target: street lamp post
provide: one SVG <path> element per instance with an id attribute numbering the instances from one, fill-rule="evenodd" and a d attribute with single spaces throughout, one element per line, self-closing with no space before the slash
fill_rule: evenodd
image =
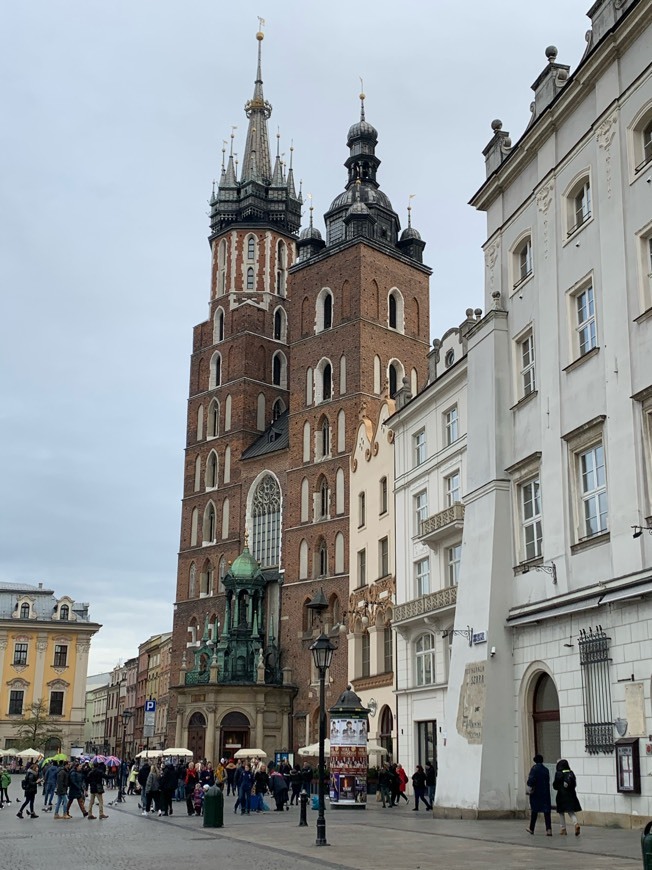
<path id="1" fill-rule="evenodd" d="M 118 802 L 124 802 L 123 777 L 123 772 L 122 767 L 124 763 L 127 724 L 134 714 L 131 710 L 124 710 L 121 714 L 123 729 L 123 735 L 121 751 L 120 767 L 118 773 L 118 779 L 119 783 L 118 794 L 116 800 Z"/>
<path id="2" fill-rule="evenodd" d="M 319 752 L 318 809 L 316 846 L 327 846 L 326 834 L 325 807 L 324 803 L 325 795 L 325 750 L 326 728 L 325 693 L 325 683 L 326 673 L 332 662 L 333 653 L 336 648 L 329 638 L 323 631 L 310 648 L 312 653 L 315 666 L 319 671 L 320 693 L 319 724 Z"/>

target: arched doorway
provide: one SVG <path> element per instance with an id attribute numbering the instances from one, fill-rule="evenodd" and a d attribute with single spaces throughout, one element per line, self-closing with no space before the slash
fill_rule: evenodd
<path id="1" fill-rule="evenodd" d="M 392 760 L 393 756 L 393 715 L 389 706 L 385 705 L 381 711 L 379 723 L 379 742 L 387 751 L 386 760 Z"/>
<path id="2" fill-rule="evenodd" d="M 220 750 L 220 757 L 227 758 L 231 758 L 240 749 L 250 747 L 250 726 L 248 718 L 243 714 L 239 712 L 231 712 L 224 717 L 221 723 Z"/>
<path id="3" fill-rule="evenodd" d="M 188 726 L 188 743 L 187 748 L 193 752 L 194 761 L 198 761 L 204 758 L 205 754 L 206 719 L 201 712 L 194 712 L 190 718 Z"/>
<path id="4" fill-rule="evenodd" d="M 533 693 L 532 712 L 534 743 L 534 752 L 542 755 L 546 764 L 554 766 L 556 762 L 561 756 L 560 733 L 560 716 L 558 694 L 553 680 L 547 673 L 542 673 L 537 679 Z"/>

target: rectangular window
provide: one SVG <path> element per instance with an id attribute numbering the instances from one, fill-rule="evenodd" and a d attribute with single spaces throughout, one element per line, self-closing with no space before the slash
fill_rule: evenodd
<path id="1" fill-rule="evenodd" d="M 585 749 L 589 754 L 610 753 L 614 751 L 614 737 L 613 714 L 611 707 L 610 680 L 610 667 L 609 645 L 610 639 L 599 625 L 595 631 L 580 629 L 578 642 L 584 707 Z"/>
<path id="2" fill-rule="evenodd" d="M 446 506 L 449 507 L 461 500 L 460 495 L 460 474 L 458 470 L 445 478 L 446 492 L 445 490 Z"/>
<path id="3" fill-rule="evenodd" d="M 435 764 L 437 757 L 437 720 L 431 720 L 429 721 L 420 721 L 416 723 L 417 727 L 417 755 L 416 762 L 424 766 L 427 761 L 431 761 Z"/>
<path id="4" fill-rule="evenodd" d="M 366 523 L 366 496 L 365 492 L 361 492 L 358 497 L 358 528 L 364 527 Z"/>
<path id="5" fill-rule="evenodd" d="M 65 668 L 67 665 L 67 652 L 68 648 L 67 645 L 55 645 L 54 662 L 54 667 Z"/>
<path id="6" fill-rule="evenodd" d="M 9 706 L 8 715 L 22 715 L 23 709 L 24 690 L 11 690 L 10 693 Z"/>
<path id="7" fill-rule="evenodd" d="M 454 406 L 446 412 L 444 416 L 445 436 L 445 444 L 449 445 L 455 442 L 459 438 L 458 429 L 458 411 L 457 406 Z"/>
<path id="8" fill-rule="evenodd" d="M 428 508 L 427 491 L 423 490 L 414 496 L 415 533 L 415 535 L 419 535 L 421 532 L 421 524 L 428 518 Z"/>
<path id="9" fill-rule="evenodd" d="M 519 344 L 519 350 L 521 374 L 521 381 L 522 397 L 528 396 L 536 389 L 535 368 L 535 357 L 533 336 L 530 332 Z"/>
<path id="10" fill-rule="evenodd" d="M 415 465 L 417 466 L 426 461 L 426 437 L 425 430 L 422 430 L 413 436 L 414 445 Z"/>
<path id="11" fill-rule="evenodd" d="M 49 715 L 54 716 L 63 716 L 64 696 L 64 691 L 52 691 L 50 695 Z"/>
<path id="12" fill-rule="evenodd" d="M 425 558 L 416 562 L 414 567 L 415 579 L 415 585 L 416 597 L 422 597 L 430 592 L 430 569 L 429 558 Z"/>
<path id="13" fill-rule="evenodd" d="M 383 477 L 380 482 L 380 515 L 387 513 L 388 509 L 388 482 L 386 477 Z"/>
<path id="14" fill-rule="evenodd" d="M 576 331 L 578 338 L 578 348 L 580 356 L 584 355 L 597 345 L 594 293 L 593 286 L 589 286 L 575 296 L 576 314 Z"/>
<path id="15" fill-rule="evenodd" d="M 14 650 L 14 658 L 13 665 L 27 665 L 28 643 L 16 643 Z"/>
<path id="16" fill-rule="evenodd" d="M 361 549 L 363 550 L 358 551 L 357 558 L 358 586 L 362 586 L 366 585 L 367 581 L 366 574 L 366 549 Z"/>
<path id="17" fill-rule="evenodd" d="M 538 477 L 521 485 L 520 490 L 522 538 L 523 552 L 526 560 L 536 559 L 542 555 L 542 531 L 540 481 Z"/>
<path id="18" fill-rule="evenodd" d="M 446 549 L 446 559 L 447 563 L 446 567 L 448 586 L 457 586 L 459 582 L 462 545 L 458 544 Z"/>
<path id="19" fill-rule="evenodd" d="M 391 673 L 393 670 L 393 635 L 391 625 L 387 625 L 384 629 L 383 636 L 383 657 L 384 673 Z"/>
<path id="20" fill-rule="evenodd" d="M 389 549 L 388 538 L 386 537 L 380 539 L 378 544 L 379 556 L 379 578 L 386 577 L 389 573 Z"/>
<path id="21" fill-rule="evenodd" d="M 603 445 L 599 443 L 578 455 L 579 487 L 580 491 L 582 514 L 581 520 L 582 524 L 583 537 L 590 537 L 608 531 L 608 511 L 604 449 Z"/>
<path id="22" fill-rule="evenodd" d="M 370 676 L 370 637 L 367 631 L 361 635 L 361 676 L 364 678 Z"/>
<path id="23" fill-rule="evenodd" d="M 523 281 L 532 274 L 532 246 L 531 241 L 529 238 L 522 246 L 518 254 L 519 260 L 519 282 Z"/>

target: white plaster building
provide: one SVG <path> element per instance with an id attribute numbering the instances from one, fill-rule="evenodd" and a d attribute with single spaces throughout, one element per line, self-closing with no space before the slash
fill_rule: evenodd
<path id="1" fill-rule="evenodd" d="M 487 214 L 485 315 L 468 336 L 468 429 L 462 581 L 457 593 L 456 628 L 487 632 L 487 644 L 471 646 L 454 638 L 445 716 L 446 744 L 440 748 L 437 812 L 479 816 L 525 809 L 525 778 L 535 751 L 543 752 L 547 763 L 566 756 L 576 773 L 585 822 L 638 825 L 652 814 L 652 757 L 646 755 L 647 736 L 652 730 L 650 695 L 652 638 L 652 536 L 639 528 L 652 526 L 652 124 L 651 3 L 632 0 L 598 0 L 587 13 L 593 21 L 586 52 L 575 72 L 556 61 L 556 49 L 547 49 L 548 64 L 535 82 L 532 120 L 520 140 L 512 146 L 499 121 L 491 124 L 495 134 L 485 150 L 488 177 L 471 202 Z"/>
<path id="2" fill-rule="evenodd" d="M 415 765 L 437 760 L 438 748 L 445 735 L 446 694 L 451 644 L 461 639 L 452 633 L 459 580 L 464 571 L 462 562 L 463 496 L 466 478 L 467 380 L 466 333 L 477 323 L 471 308 L 461 326 L 447 331 L 441 340 L 436 340 L 429 356 L 429 383 L 415 398 L 404 390 L 397 396 L 398 411 L 388 421 L 394 433 L 396 539 L 396 604 L 393 621 L 396 632 L 397 658 L 396 686 L 399 734 L 398 756 L 405 769 L 411 773 Z"/>
<path id="3" fill-rule="evenodd" d="M 389 760 L 395 756 L 396 726 L 394 687 L 394 639 L 391 623 L 395 592 L 394 555 L 394 506 L 392 494 L 394 478 L 393 435 L 385 423 L 395 408 L 394 400 L 386 399 L 380 407 L 377 418 L 372 421 L 363 406 L 351 461 L 350 488 L 349 579 L 350 591 L 347 615 L 349 680 L 365 706 L 370 708 L 369 731 L 370 745 L 378 744 L 386 749 Z M 369 752 L 369 765 L 378 765 L 382 759 L 380 753 Z"/>

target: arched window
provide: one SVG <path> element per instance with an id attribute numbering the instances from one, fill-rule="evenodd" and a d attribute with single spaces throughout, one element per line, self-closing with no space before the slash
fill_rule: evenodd
<path id="1" fill-rule="evenodd" d="M 218 343 L 224 341 L 224 312 L 222 308 L 218 308 L 215 312 L 214 319 L 214 332 L 213 339 L 214 343 Z"/>
<path id="2" fill-rule="evenodd" d="M 191 515 L 191 529 L 190 542 L 191 546 L 196 546 L 198 541 L 198 509 L 194 508 Z"/>
<path id="3" fill-rule="evenodd" d="M 397 323 L 396 299 L 394 294 L 390 294 L 389 299 L 389 324 L 390 328 L 396 329 Z"/>
<path id="4" fill-rule="evenodd" d="M 345 413 L 343 409 L 338 412 L 337 425 L 337 452 L 344 452 L 345 448 L 345 435 L 346 431 L 345 422 Z"/>
<path id="5" fill-rule="evenodd" d="M 203 528 L 203 543 L 214 543 L 216 536 L 216 516 L 215 509 L 212 503 L 210 501 L 205 510 Z"/>
<path id="6" fill-rule="evenodd" d="M 299 554 L 299 579 L 307 579 L 308 575 L 308 546 L 307 542 L 304 538 L 300 543 Z"/>
<path id="7" fill-rule="evenodd" d="M 306 371 L 306 405 L 308 406 L 312 404 L 313 400 L 313 372 L 312 368 L 308 367 Z"/>
<path id="8" fill-rule="evenodd" d="M 192 562 L 190 567 L 189 574 L 188 597 L 192 598 L 196 597 L 196 567 L 194 562 Z"/>
<path id="9" fill-rule="evenodd" d="M 274 386 L 280 386 L 285 388 L 287 384 L 287 364 L 285 356 L 281 351 L 277 351 L 273 356 L 272 367 L 272 378 Z"/>
<path id="10" fill-rule="evenodd" d="M 285 341 L 285 335 L 286 331 L 285 327 L 286 319 L 284 310 L 281 308 L 277 308 L 274 314 L 274 339 L 278 341 Z"/>
<path id="11" fill-rule="evenodd" d="M 335 538 L 335 573 L 340 574 L 344 573 L 344 537 L 342 533 L 338 532 Z"/>
<path id="12" fill-rule="evenodd" d="M 393 715 L 390 707 L 386 705 L 381 710 L 379 721 L 379 742 L 387 751 L 387 758 L 391 760 L 393 753 Z"/>
<path id="13" fill-rule="evenodd" d="M 200 597 L 205 597 L 211 595 L 213 590 L 212 588 L 213 584 L 213 569 L 211 561 L 206 559 L 201 573 L 200 582 Z"/>
<path id="14" fill-rule="evenodd" d="M 214 398 L 209 405 L 207 425 L 207 434 L 209 438 L 219 437 L 219 402 Z"/>
<path id="15" fill-rule="evenodd" d="M 197 441 L 203 440 L 204 409 L 202 404 L 197 411 Z"/>
<path id="16" fill-rule="evenodd" d="M 218 487 L 218 458 L 215 450 L 210 452 L 206 469 L 206 487 L 210 489 Z"/>
<path id="17" fill-rule="evenodd" d="M 310 438 L 311 440 L 310 422 L 306 421 L 303 428 L 303 452 L 302 454 L 304 463 L 310 462 L 311 458 L 311 451 Z"/>
<path id="18" fill-rule="evenodd" d="M 332 326 L 332 294 L 327 294 L 324 299 L 324 310 L 323 314 L 324 322 L 324 329 L 330 329 Z"/>
<path id="19" fill-rule="evenodd" d="M 222 539 L 227 539 L 229 534 L 230 512 L 230 503 L 228 498 L 226 498 L 223 503 L 222 510 Z"/>
<path id="20" fill-rule="evenodd" d="M 282 400 L 280 398 L 275 400 L 272 410 L 272 421 L 276 421 L 285 411 L 285 406 Z"/>
<path id="21" fill-rule="evenodd" d="M 248 267 L 246 274 L 246 288 L 249 292 L 254 290 L 254 271 L 253 267 Z"/>
<path id="22" fill-rule="evenodd" d="M 360 637 L 360 675 L 362 678 L 366 678 L 370 676 L 370 667 L 371 663 L 370 658 L 370 634 L 365 630 Z"/>
<path id="23" fill-rule="evenodd" d="M 224 579 L 226 575 L 227 571 L 227 565 L 226 560 L 224 556 L 222 556 L 219 561 L 218 576 L 219 574 L 219 591 L 222 592 L 224 591 Z"/>
<path id="24" fill-rule="evenodd" d="M 435 661 L 434 636 L 428 632 L 418 637 L 415 644 L 415 660 L 416 682 L 416 686 L 430 685 L 435 682 Z"/>
<path id="25" fill-rule="evenodd" d="M 222 239 L 219 245 L 218 252 L 218 280 L 217 293 L 219 296 L 224 295 L 226 288 L 226 240 Z"/>
<path id="26" fill-rule="evenodd" d="M 197 455 L 195 462 L 194 492 L 197 492 L 201 489 L 201 457 Z"/>
<path id="27" fill-rule="evenodd" d="M 209 388 L 212 389 L 221 385 L 221 356 L 219 353 L 215 353 L 211 359 L 210 376 L 210 381 Z"/>
<path id="28" fill-rule="evenodd" d="M 70 610 L 69 605 L 65 604 L 60 607 L 59 614 L 59 619 L 62 621 L 68 621 L 70 616 Z"/>
<path id="29" fill-rule="evenodd" d="M 224 458 L 224 472 L 223 479 L 225 484 L 230 482 L 231 458 L 231 451 L 230 446 L 227 446 L 225 451 Z"/>
<path id="30" fill-rule="evenodd" d="M 226 396 L 225 409 L 225 414 L 224 427 L 225 431 L 230 431 L 231 427 L 232 399 L 230 394 Z"/>
<path id="31" fill-rule="evenodd" d="M 247 260 L 252 262 L 255 258 L 256 246 L 256 241 L 254 236 L 250 235 L 247 239 Z"/>
<path id="32" fill-rule="evenodd" d="M 262 392 L 258 394 L 257 401 L 257 410 L 256 423 L 258 431 L 263 431 L 266 427 L 266 403 L 265 396 Z"/>
<path id="33" fill-rule="evenodd" d="M 346 392 L 346 381 L 347 377 L 346 362 L 346 358 L 343 354 L 340 358 L 339 373 L 339 389 L 340 395 L 344 395 Z"/>
<path id="34" fill-rule="evenodd" d="M 322 401 L 329 401 L 332 397 L 332 368 L 330 363 L 326 363 L 323 368 L 322 373 Z"/>
<path id="35" fill-rule="evenodd" d="M 280 487 L 277 480 L 272 474 L 265 474 L 256 487 L 253 497 L 251 510 L 252 528 L 252 554 L 262 567 L 280 565 L 281 499 Z"/>
<path id="36" fill-rule="evenodd" d="M 287 251 L 285 243 L 283 241 L 279 241 L 277 245 L 277 280 L 276 291 L 279 296 L 285 296 L 286 284 L 287 262 Z"/>
<path id="37" fill-rule="evenodd" d="M 335 511 L 337 515 L 343 515 L 345 506 L 344 503 L 344 472 L 342 468 L 338 468 L 336 474 L 336 488 Z"/>
<path id="38" fill-rule="evenodd" d="M 561 756 L 560 737 L 560 715 L 558 694 L 554 682 L 548 674 L 542 673 L 537 681 L 533 698 L 533 712 L 535 751 L 542 754 L 545 752 L 544 758 L 557 758 Z"/>
<path id="39" fill-rule="evenodd" d="M 330 456 L 330 428 L 328 418 L 323 417 L 320 424 L 320 454 L 319 458 L 326 458 Z"/>
<path id="40" fill-rule="evenodd" d="M 323 577 L 327 575 L 328 571 L 328 562 L 327 547 L 325 541 L 321 541 L 318 552 L 318 576 Z"/>
<path id="41" fill-rule="evenodd" d="M 392 399 L 403 384 L 404 370 L 402 364 L 397 360 L 392 360 L 388 367 L 388 378 L 389 394 Z"/>
<path id="42" fill-rule="evenodd" d="M 381 359 L 377 354 L 374 358 L 373 387 L 374 393 L 377 395 L 379 395 L 381 391 Z"/>
<path id="43" fill-rule="evenodd" d="M 329 513 L 329 506 L 330 496 L 328 483 L 325 477 L 321 477 L 319 482 L 318 489 L 317 518 L 320 519 L 324 519 L 328 517 Z"/>
<path id="44" fill-rule="evenodd" d="M 309 482 L 307 478 L 303 478 L 301 486 L 301 501 L 300 516 L 301 522 L 307 522 L 309 519 Z"/>

